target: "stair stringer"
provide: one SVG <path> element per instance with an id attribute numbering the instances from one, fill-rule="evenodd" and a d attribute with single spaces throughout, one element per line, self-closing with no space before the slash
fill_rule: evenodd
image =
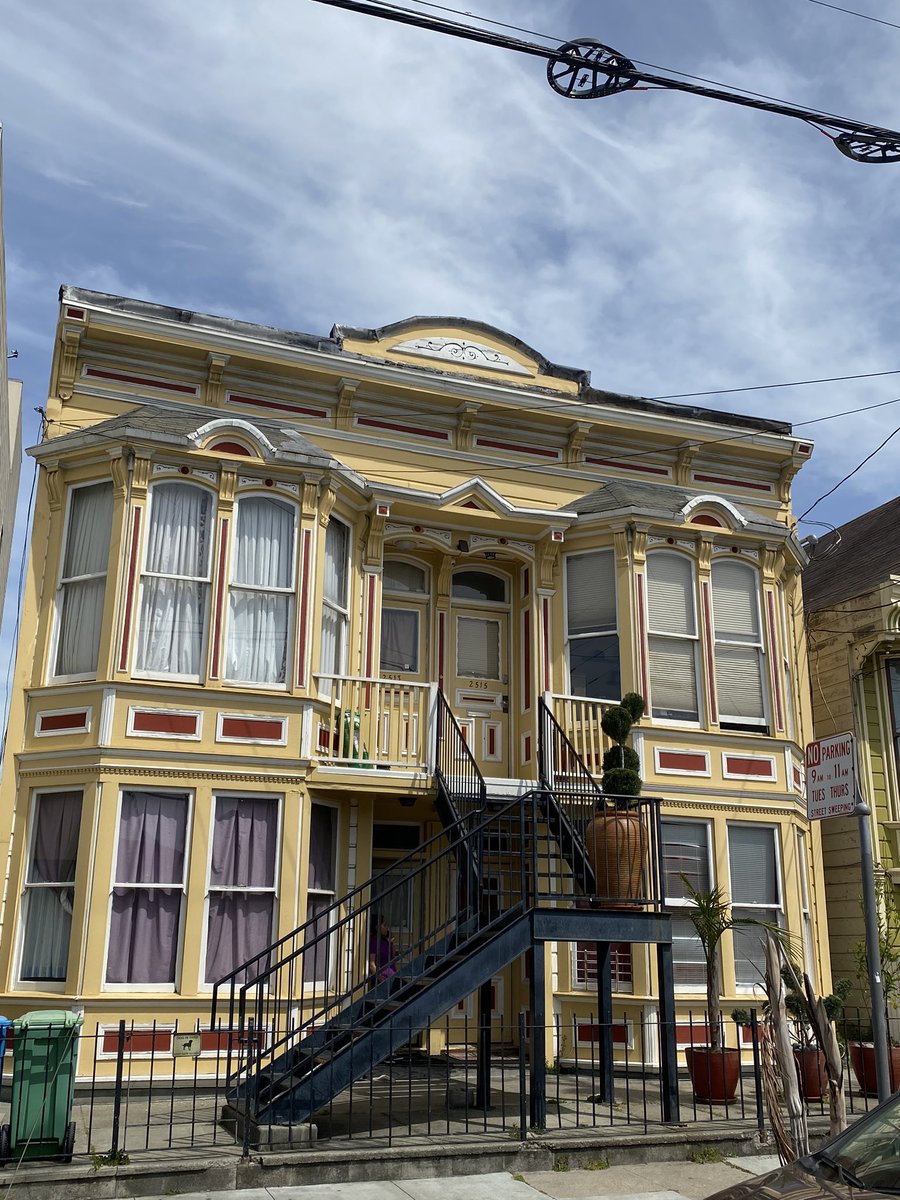
<path id="1" fill-rule="evenodd" d="M 560 803 L 553 789 L 545 785 L 538 791 L 538 803 L 541 814 L 545 821 L 550 835 L 556 842 L 563 858 L 568 864 L 580 890 L 585 894 L 594 894 L 596 890 L 596 882 L 593 869 L 587 854 L 586 846 Z M 598 797 L 603 794 L 598 791 Z"/>
<path id="2" fill-rule="evenodd" d="M 410 1040 L 532 946 L 532 911 L 524 910 L 492 938 L 469 953 L 430 984 L 420 988 L 396 1009 L 387 1013 L 376 1026 L 339 1050 L 329 1062 L 319 1064 L 289 1089 L 267 1104 L 261 1105 L 255 1119 L 258 1124 L 286 1125 L 303 1123 L 353 1082 Z"/>

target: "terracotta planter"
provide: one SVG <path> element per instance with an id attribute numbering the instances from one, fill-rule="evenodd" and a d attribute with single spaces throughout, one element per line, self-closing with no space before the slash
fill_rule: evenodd
<path id="1" fill-rule="evenodd" d="M 850 1061 L 861 1093 L 866 1096 L 877 1097 L 877 1088 L 874 1046 L 870 1043 L 850 1042 L 849 1047 Z M 891 1094 L 900 1088 L 900 1046 L 890 1046 L 888 1053 L 890 1086 Z"/>
<path id="2" fill-rule="evenodd" d="M 631 907 L 644 895 L 643 876 L 647 850 L 647 835 L 639 812 L 614 807 L 615 802 L 610 802 L 610 807 L 597 813 L 586 830 L 585 837 L 588 858 L 594 873 L 597 897 L 611 906 Z"/>
<path id="3" fill-rule="evenodd" d="M 734 1100 L 740 1075 L 740 1051 L 733 1048 L 713 1050 L 707 1047 L 694 1047 L 684 1050 L 696 1100 L 705 1103 L 726 1104 Z"/>
<path id="4" fill-rule="evenodd" d="M 801 1096 L 808 1101 L 820 1101 L 827 1090 L 827 1076 L 825 1068 L 825 1054 L 815 1046 L 795 1047 L 793 1053 L 796 1066 Z"/>

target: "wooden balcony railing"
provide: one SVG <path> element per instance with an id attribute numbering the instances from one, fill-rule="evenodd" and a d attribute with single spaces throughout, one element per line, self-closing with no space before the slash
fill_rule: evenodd
<path id="1" fill-rule="evenodd" d="M 316 674 L 319 696 L 313 712 L 313 742 L 309 755 L 324 764 L 348 766 L 360 769 L 387 768 L 430 772 L 433 766 L 434 716 L 436 685 L 363 677 Z"/>
<path id="2" fill-rule="evenodd" d="M 596 776 L 602 774 L 602 755 L 613 744 L 600 727 L 603 711 L 612 706 L 613 701 L 604 701 L 580 697 L 546 693 L 545 702 L 586 767 Z"/>

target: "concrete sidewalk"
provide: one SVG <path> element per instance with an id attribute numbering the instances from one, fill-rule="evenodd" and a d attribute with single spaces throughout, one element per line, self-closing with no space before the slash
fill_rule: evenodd
<path id="1" fill-rule="evenodd" d="M 202 1192 L 179 1194 L 179 1200 L 547 1200 L 588 1200 L 594 1196 L 610 1200 L 703 1200 L 717 1191 L 779 1167 L 777 1155 L 758 1155 L 725 1159 L 712 1163 L 695 1163 L 681 1160 L 603 1167 L 599 1158 L 596 1169 L 536 1171 L 514 1176 L 502 1173 L 391 1181 L 374 1181 L 259 1188 L 225 1192 Z M 172 1192 L 154 1197 L 141 1196 L 140 1200 L 171 1200 Z"/>

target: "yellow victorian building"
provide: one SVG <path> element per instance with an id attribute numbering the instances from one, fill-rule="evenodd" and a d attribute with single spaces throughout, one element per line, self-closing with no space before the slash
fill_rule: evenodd
<path id="1" fill-rule="evenodd" d="M 88 1031 L 198 1023 L 207 1056 L 227 1050 L 236 1024 L 280 1018 L 276 1048 L 390 992 L 416 1038 L 445 1012 L 442 1042 L 465 1041 L 479 1003 L 499 1028 L 545 1027 L 544 1057 L 566 1063 L 605 1038 L 615 1052 L 670 1071 L 676 1048 L 704 1038 L 704 965 L 685 913 L 685 883 L 722 889 L 736 913 L 778 922 L 795 936 L 816 986 L 829 990 L 818 832 L 806 824 L 801 747 L 810 735 L 799 575 L 805 557 L 791 530 L 790 481 L 812 450 L 782 422 L 615 394 L 592 387 L 586 371 L 556 365 L 511 335 L 476 321 L 418 317 L 376 330 L 335 327 L 328 337 L 294 333 L 73 288 L 63 288 L 43 443 L 30 450 L 40 469 L 0 808 L 0 831 L 9 860 L 0 949 L 5 1011 L 81 1006 Z M 601 712 L 629 691 L 645 697 L 647 711 L 632 733 L 647 800 L 603 801 Z M 584 844 L 594 812 L 620 811 L 615 839 L 638 812 L 636 893 L 610 882 Z M 725 937 L 721 985 L 726 1004 L 749 1006 L 759 983 L 760 944 L 746 932 Z M 402 1041 L 396 1023 L 370 1060 Z M 421 1004 L 409 1006 L 402 988 L 414 976 Z M 289 1119 L 316 1110 L 320 1088 Z M 614 841 L 606 859 L 622 860 L 625 843 Z"/>

